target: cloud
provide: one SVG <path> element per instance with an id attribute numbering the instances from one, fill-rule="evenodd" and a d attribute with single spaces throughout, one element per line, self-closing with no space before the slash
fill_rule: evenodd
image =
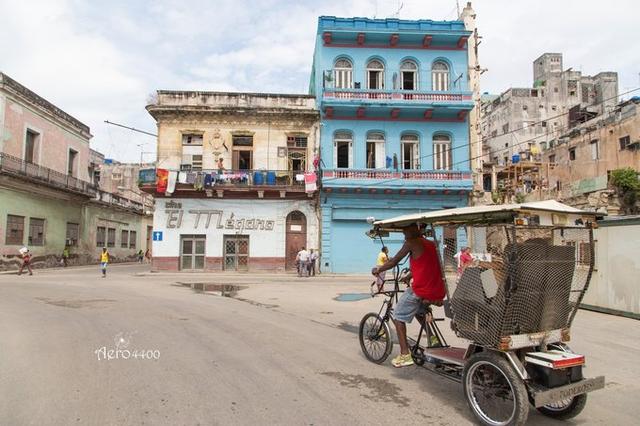
<path id="1" fill-rule="evenodd" d="M 318 15 L 385 17 L 397 16 L 408 19 L 455 19 L 455 3 L 448 0 L 355 0 L 295 1 L 273 0 L 114 0 L 108 3 L 85 0 L 0 0 L 0 69 L 90 126 L 94 135 L 91 145 L 121 161 L 139 161 L 141 151 L 155 150 L 155 139 L 103 124 L 106 119 L 154 132 L 155 123 L 144 108 L 148 95 L 159 89 L 286 92 L 305 93 L 308 89 Z M 509 0 L 476 0 L 474 4 L 483 41 L 480 47 L 480 61 L 489 71 L 483 75 L 482 91 L 501 92 L 511 86 L 531 86 L 533 59 L 547 51 L 564 52 L 564 65 L 591 74 L 606 70 L 618 71 L 621 79 L 620 88 L 637 87 L 640 56 L 635 45 L 634 1 L 621 0 L 593 8 L 578 0 L 559 1 L 546 0 L 527 5 Z"/>

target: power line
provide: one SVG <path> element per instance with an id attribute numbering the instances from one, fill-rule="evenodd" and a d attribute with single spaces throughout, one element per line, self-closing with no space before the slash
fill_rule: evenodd
<path id="1" fill-rule="evenodd" d="M 564 116 L 569 114 L 569 111 L 526 125 L 503 133 L 499 135 L 489 137 L 482 140 L 483 142 L 499 138 L 500 137 L 511 134 L 535 125 Z M 602 104 L 607 101 L 638 91 L 640 87 L 638 87 L 625 92 L 624 92 L 612 97 L 604 99 L 600 102 L 591 105 L 593 106 Z M 467 143 L 450 148 L 451 151 L 471 146 L 471 143 Z M 484 155 L 474 157 L 463 161 L 452 164 L 452 166 L 483 157 Z M 525 142 L 529 142 L 543 136 L 548 134 L 544 134 L 511 146 L 518 146 Z M 420 160 L 430 158 L 436 155 L 433 153 L 417 158 Z M 495 152 L 494 150 L 489 153 Z"/>
<path id="2" fill-rule="evenodd" d="M 131 127 L 116 123 L 108 121 L 109 120 L 104 120 L 105 123 L 108 124 L 120 127 L 137 132 L 151 136 L 155 137 L 159 136 L 158 135 Z"/>
<path id="3" fill-rule="evenodd" d="M 519 146 L 536 140 L 537 139 L 544 136 L 548 136 L 548 133 L 547 133 L 523 141 L 509 146 L 512 147 Z M 592 105 L 600 105 L 608 100 L 612 99 L 640 90 L 640 87 L 639 87 L 623 93 L 617 96 L 605 99 L 604 100 Z M 488 154 L 482 154 L 482 155 L 471 157 L 467 160 L 460 161 L 452 164 L 452 167 L 456 165 L 461 164 L 484 157 L 484 156 Z M 563 116 L 569 114 L 568 113 L 563 113 L 551 118 L 551 119 Z M 502 149 L 494 150 L 489 152 L 488 155 L 504 149 L 503 147 Z M 551 133 L 554 134 L 560 134 L 561 128 Z M 491 139 L 498 138 L 496 137 L 498 136 L 490 138 Z M 466 144 L 466 146 L 470 146 L 470 144 Z M 524 128 L 523 126 L 520 130 Z M 507 134 L 512 132 L 508 132 Z M 541 121 L 547 121 L 543 120 Z"/>
<path id="4" fill-rule="evenodd" d="M 522 141 L 509 146 L 512 147 L 519 146 L 536 140 L 543 137 L 547 137 L 550 135 L 556 136 L 562 133 L 562 129 L 558 129 L 549 133 L 545 133 Z M 487 154 L 483 154 L 478 156 L 472 157 L 466 160 L 460 161 L 452 164 L 451 167 L 473 161 L 486 155 L 490 155 L 493 153 L 504 150 L 505 148 L 491 151 Z M 600 102 L 591 105 L 599 105 L 609 100 L 640 90 L 640 87 L 639 87 L 605 99 Z M 565 112 L 538 122 L 534 122 L 531 126 L 550 120 L 564 116 L 569 114 L 569 112 Z M 527 127 L 523 127 L 504 133 L 498 136 L 488 138 L 484 140 L 490 140 L 519 131 Z M 461 148 L 471 146 L 471 144 L 467 143 L 451 149 L 450 151 Z M 419 158 L 420 159 L 432 157 L 436 154 L 430 154 Z M 382 183 L 394 181 L 398 179 L 390 179 L 382 182 Z M 381 182 L 373 183 L 370 185 L 379 185 Z M 330 180 L 334 180 L 338 178 L 327 179 Z M 323 181 L 327 181 L 324 178 Z"/>

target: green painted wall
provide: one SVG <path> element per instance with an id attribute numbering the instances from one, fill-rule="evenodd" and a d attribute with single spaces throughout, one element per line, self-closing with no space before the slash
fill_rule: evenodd
<path id="1" fill-rule="evenodd" d="M 139 249 L 147 250 L 147 226 L 152 224 L 152 217 L 143 216 L 109 206 L 92 203 L 84 200 L 78 201 L 51 198 L 10 189 L 0 188 L 0 270 L 15 269 L 19 262 L 18 251 L 25 244 L 34 254 L 34 267 L 57 266 L 66 242 L 66 231 L 68 222 L 80 224 L 80 232 L 78 245 L 71 248 L 71 264 L 80 264 L 97 263 L 101 248 L 97 246 L 96 233 L 98 226 L 116 228 L 116 245 L 109 248 L 113 261 L 133 260 L 133 256 Z M 6 237 L 7 215 L 24 216 L 24 237 L 21 245 L 6 245 Z M 45 219 L 45 234 L 43 246 L 28 245 L 29 218 Z M 121 230 L 136 231 L 136 248 L 121 248 Z"/>
<path id="2" fill-rule="evenodd" d="M 35 257 L 54 254 L 60 256 L 64 248 L 66 236 L 66 226 L 67 222 L 79 223 L 82 227 L 82 204 L 78 202 L 48 198 L 27 193 L 0 188 L 0 243 L 0 255 L 17 255 L 21 246 L 28 244 L 29 226 L 29 218 L 36 218 L 45 219 L 45 237 L 43 246 L 29 246 Z M 6 245 L 6 238 L 7 215 L 25 216 L 23 245 Z"/>

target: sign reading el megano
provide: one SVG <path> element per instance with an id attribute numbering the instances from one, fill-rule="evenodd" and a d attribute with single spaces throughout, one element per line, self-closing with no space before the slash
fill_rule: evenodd
<path id="1" fill-rule="evenodd" d="M 271 231 L 274 229 L 275 221 L 262 219 L 250 218 L 235 218 L 233 212 L 225 219 L 223 210 L 213 209 L 194 209 L 186 211 L 187 214 L 192 216 L 194 224 L 194 229 L 198 229 L 201 225 L 203 230 L 211 227 L 217 229 L 236 230 L 240 232 L 247 230 L 258 230 Z M 166 229 L 177 229 L 181 228 L 185 214 L 181 203 L 170 201 L 165 203 L 165 213 L 167 214 Z"/>

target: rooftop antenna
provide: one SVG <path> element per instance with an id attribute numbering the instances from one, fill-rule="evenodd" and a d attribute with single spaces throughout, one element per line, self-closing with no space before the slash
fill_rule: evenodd
<path id="1" fill-rule="evenodd" d="M 457 18 L 461 17 L 460 16 L 459 0 L 456 0 L 456 6 L 457 14 Z"/>

